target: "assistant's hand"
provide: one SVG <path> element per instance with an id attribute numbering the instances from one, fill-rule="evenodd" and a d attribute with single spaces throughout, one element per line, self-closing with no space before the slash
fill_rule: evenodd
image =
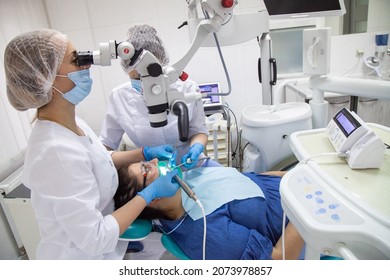
<path id="1" fill-rule="evenodd" d="M 174 150 L 173 146 L 169 145 L 159 145 L 161 146 L 149 147 L 151 146 L 146 146 L 143 148 L 143 152 L 144 158 L 148 161 L 152 160 L 152 159 L 156 158 L 160 160 L 166 160 L 170 159 Z"/>
<path id="2" fill-rule="evenodd" d="M 203 152 L 204 147 L 203 145 L 199 143 L 194 143 L 190 148 L 187 154 L 186 154 L 182 157 L 181 162 L 184 163 L 184 167 L 188 168 L 189 169 L 193 168 L 197 165 L 200 154 Z M 186 163 L 189 158 L 191 161 L 191 163 Z"/>
<path id="3" fill-rule="evenodd" d="M 165 197 L 169 197 L 175 195 L 179 187 L 179 185 L 175 179 L 174 180 L 174 176 L 178 174 L 178 170 L 173 170 L 165 175 L 158 178 L 154 181 L 147 187 L 138 193 L 141 197 L 145 199 L 147 205 L 153 200 L 157 198 Z"/>

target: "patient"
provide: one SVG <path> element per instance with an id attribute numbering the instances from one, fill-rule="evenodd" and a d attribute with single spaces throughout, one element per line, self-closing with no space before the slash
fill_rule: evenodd
<path id="1" fill-rule="evenodd" d="M 183 178 L 193 189 L 205 209 L 207 220 L 206 259 L 282 259 L 282 242 L 281 238 L 283 213 L 279 191 L 279 185 L 283 172 L 277 171 L 260 174 L 250 173 L 239 173 L 235 168 L 217 167 L 209 167 L 207 168 L 197 168 L 183 173 Z M 140 218 L 153 219 L 158 219 L 162 231 L 169 234 L 179 247 L 192 259 L 202 259 L 203 229 L 203 216 L 198 205 L 189 198 L 180 188 L 174 197 L 155 199 L 141 213 Z M 119 185 L 115 198 L 116 207 L 119 207 L 135 196 L 145 187 L 159 177 L 158 163 L 156 159 L 149 162 L 140 162 L 125 166 L 118 171 L 119 177 Z M 303 246 L 304 242 L 292 224 L 288 222 L 285 231 L 285 259 L 298 259 Z"/>

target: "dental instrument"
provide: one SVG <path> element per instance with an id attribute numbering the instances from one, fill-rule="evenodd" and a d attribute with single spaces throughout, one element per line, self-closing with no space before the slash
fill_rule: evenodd
<path id="1" fill-rule="evenodd" d="M 198 198 L 196 197 L 195 193 L 183 179 L 179 176 L 180 174 L 174 176 L 179 185 L 185 192 L 189 197 L 195 201 L 200 208 L 202 212 L 203 216 L 204 227 L 203 240 L 203 260 L 205 260 L 206 240 L 206 234 L 207 230 L 206 221 L 206 217 L 203 205 L 202 204 Z M 169 171 L 172 171 L 168 163 L 166 166 Z M 176 169 L 180 170 L 180 168 L 178 168 L 180 165 L 177 166 L 172 169 Z M 174 229 L 175 230 L 181 223 Z M 192 162 L 190 158 L 186 161 L 190 160 Z M 173 230 L 170 232 L 170 233 L 173 232 Z M 181 165 L 184 164 L 183 162 Z M 166 234 L 170 234 L 168 233 L 166 233 Z"/>
<path id="2" fill-rule="evenodd" d="M 189 157 L 186 161 L 178 165 L 172 164 L 172 162 L 169 163 L 169 167 L 177 168 L 183 166 L 185 164 L 189 164 L 193 162 Z"/>
<path id="3" fill-rule="evenodd" d="M 180 186 L 186 193 L 188 196 L 196 202 L 198 201 L 198 199 L 195 194 L 195 193 L 184 180 L 177 175 L 174 177 Z"/>

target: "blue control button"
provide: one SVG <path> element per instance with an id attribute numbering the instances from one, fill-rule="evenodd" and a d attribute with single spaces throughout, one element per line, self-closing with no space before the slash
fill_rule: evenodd
<path id="1" fill-rule="evenodd" d="M 305 198 L 309 199 L 313 198 L 313 195 L 309 194 L 305 196 L 307 197 Z"/>
<path id="2" fill-rule="evenodd" d="M 318 195 L 322 195 L 322 191 L 316 191 L 315 194 Z"/>
<path id="3" fill-rule="evenodd" d="M 329 209 L 335 209 L 339 207 L 339 205 L 337 204 L 330 204 L 329 207 Z"/>
<path id="4" fill-rule="evenodd" d="M 324 214 L 327 210 L 325 208 L 321 208 L 317 210 L 316 213 L 319 214 Z"/>
<path id="5" fill-rule="evenodd" d="M 324 203 L 324 200 L 320 198 L 317 198 L 315 199 L 318 204 L 320 204 Z"/>
<path id="6" fill-rule="evenodd" d="M 331 218 L 336 221 L 340 221 L 340 216 L 337 214 L 333 214 L 332 213 Z"/>

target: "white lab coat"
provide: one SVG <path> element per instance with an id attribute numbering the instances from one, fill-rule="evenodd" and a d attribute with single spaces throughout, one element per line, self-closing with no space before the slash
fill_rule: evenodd
<path id="1" fill-rule="evenodd" d="M 54 122 L 37 120 L 30 137 L 25 160 L 22 179 L 25 186 L 31 189 L 31 200 L 39 226 L 41 236 L 41 240 L 37 249 L 37 259 L 123 259 L 128 243 L 119 240 L 119 225 L 111 214 L 114 209 L 113 197 L 116 191 L 118 183 L 117 173 L 110 155 L 95 134 L 81 119 L 77 118 L 77 123 L 87 136 L 79 136 L 62 126 Z"/>
<path id="2" fill-rule="evenodd" d="M 124 133 L 126 133 L 131 140 L 137 147 L 150 146 L 155 146 L 165 144 L 170 144 L 177 147 L 178 153 L 176 159 L 179 164 L 182 157 L 189 149 L 189 141 L 184 143 L 180 142 L 176 116 L 172 113 L 168 113 L 168 123 L 165 127 L 154 128 L 150 126 L 147 107 L 146 107 L 143 95 L 139 93 L 131 86 L 131 82 L 128 82 L 113 89 L 109 98 L 107 112 L 103 122 L 100 138 L 105 145 L 117 150 Z M 203 102 L 201 100 L 188 104 L 189 114 L 189 139 L 194 135 L 200 133 L 208 134 L 208 130 L 205 123 L 205 116 Z M 188 80 L 184 82 L 179 80 L 171 86 L 184 93 L 198 90 L 196 83 Z"/>

